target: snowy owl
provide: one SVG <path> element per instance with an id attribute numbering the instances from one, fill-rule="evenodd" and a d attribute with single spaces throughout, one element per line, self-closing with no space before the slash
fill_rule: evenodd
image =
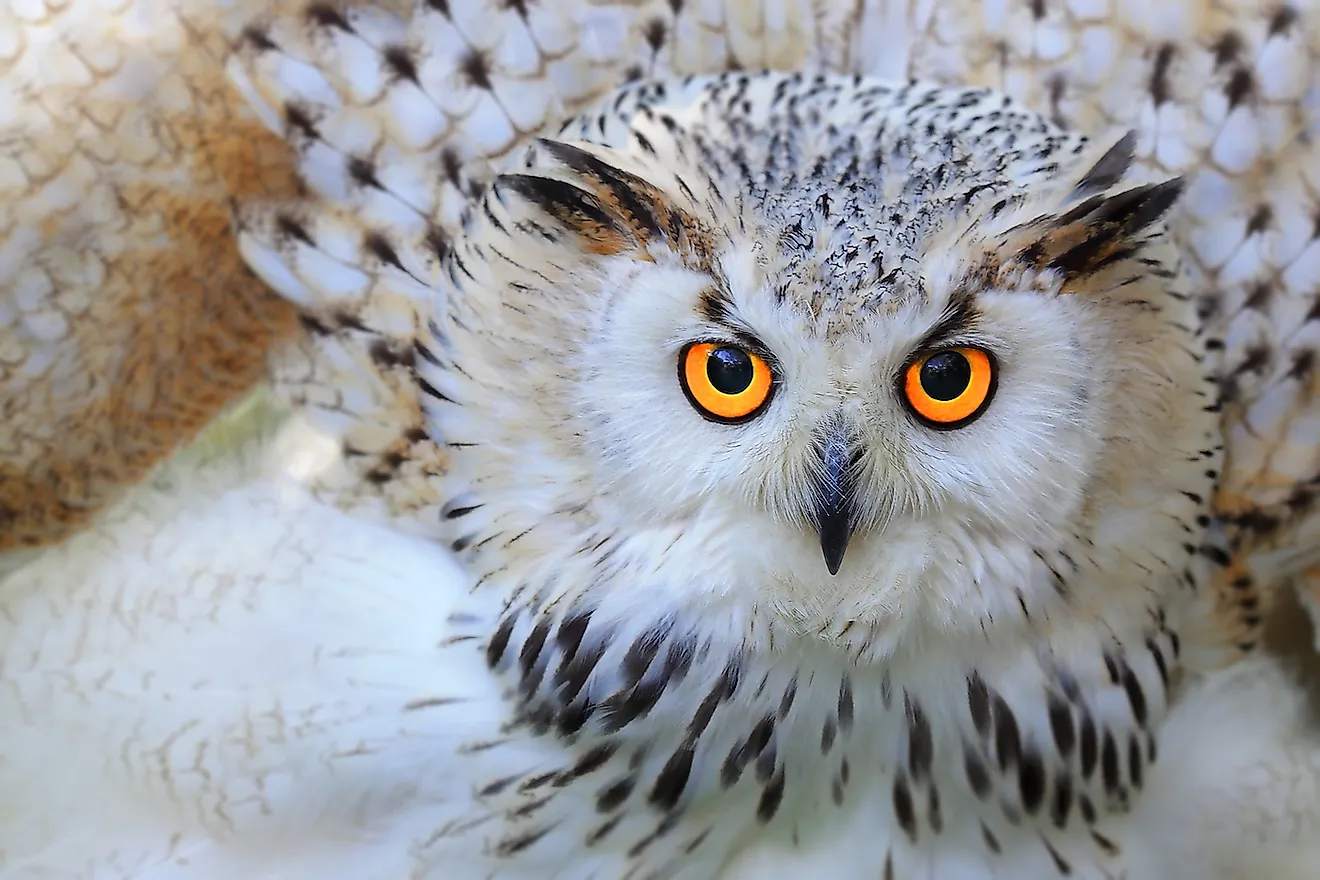
<path id="1" fill-rule="evenodd" d="M 1314 14 L 1304 5 L 1023 3 L 417 3 L 412 19 L 332 3 L 218 4 L 139 1 L 134 14 L 98 6 L 75 39 L 52 27 L 66 7 L 16 5 L 20 83 L 40 81 L 33 46 L 59 46 L 120 102 L 19 130 L 21 169 L 1 179 L 19 210 L 3 275 L 4 411 L 22 416 L 21 443 L 0 447 L 12 545 L 72 537 L 1 581 L 0 877 L 796 877 L 1314 877 L 1320 862 L 1320 749 L 1297 683 L 1257 645 L 1273 597 L 1315 563 L 1315 350 L 1320 278 L 1314 219 Z M 331 435 L 311 491 L 251 462 L 178 462 L 93 520 L 92 515 L 253 381 L 270 356 L 276 385 Z M 74 355 L 133 366 L 128 391 L 84 408 Z M 138 345 L 103 345 L 71 315 L 102 287 L 106 326 Z M 140 298 L 187 292 L 167 333 L 145 333 Z M 45 152 L 69 144 L 66 176 L 40 173 Z M 57 467 L 24 484 L 20 466 L 46 451 Z M 136 39 L 155 67 L 114 63 Z M 232 199 L 234 238 L 212 234 Z"/>

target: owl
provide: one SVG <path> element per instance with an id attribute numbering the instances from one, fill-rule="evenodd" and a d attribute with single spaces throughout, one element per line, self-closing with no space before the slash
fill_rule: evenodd
<path id="1" fill-rule="evenodd" d="M 268 376 L 278 395 L 310 414 L 345 447 L 314 479 L 316 494 L 332 503 L 412 530 L 437 512 L 428 477 L 447 467 L 443 451 L 417 439 L 424 431 L 407 351 L 381 340 L 406 338 L 421 317 L 387 291 L 373 249 L 341 248 L 334 256 L 364 273 L 328 298 L 293 309 L 248 273 L 225 225 L 230 204 L 262 198 L 288 199 L 308 188 L 322 200 L 317 221 L 348 242 L 369 229 L 443 244 L 457 234 L 463 204 L 533 136 L 549 133 L 623 79 L 717 73 L 726 69 L 828 70 L 991 87 L 1010 94 L 1062 127 L 1087 132 L 1138 130 L 1137 166 L 1188 180 L 1188 196 L 1171 222 L 1201 308 L 1225 351 L 1223 374 L 1226 463 L 1213 502 L 1233 564 L 1222 582 L 1221 614 L 1236 621 L 1225 645 L 1247 651 L 1262 642 L 1262 622 L 1294 581 L 1305 599 L 1320 590 L 1302 548 L 1316 543 L 1315 351 L 1314 102 L 1309 98 L 1318 22 L 1313 3 L 1177 0 L 1149 8 L 1134 4 L 958 1 L 840 3 L 648 2 L 379 3 L 137 0 L 116 5 L 38 2 L 0 9 L 0 63 L 7 109 L 0 129 L 0 406 L 13 433 L 0 442 L 0 549 L 48 546 L 75 534 Z M 327 202 L 350 210 L 331 222 Z"/>
<path id="2" fill-rule="evenodd" d="M 414 346 L 429 435 L 447 448 L 450 464 L 440 481 L 448 541 L 473 581 L 468 606 L 449 618 L 447 669 L 464 670 L 462 690 L 436 697 L 472 794 L 431 822 L 419 871 L 460 863 L 472 876 L 535 873 L 621 877 L 793 876 L 811 870 L 847 877 L 1233 876 L 1247 862 L 1303 877 L 1320 865 L 1317 819 L 1315 741 L 1303 762 L 1308 781 L 1264 794 L 1230 782 L 1234 826 L 1210 803 L 1222 780 L 1204 769 L 1238 761 L 1249 744 L 1239 726 L 1213 729 L 1200 712 L 1232 712 L 1270 690 L 1270 674 L 1229 687 L 1197 633 L 1214 614 L 1210 503 L 1222 457 L 1216 349 L 1165 223 L 1185 182 L 1134 175 L 1135 133 L 1103 142 L 1068 133 L 994 90 L 799 72 L 644 81 L 622 89 L 536 146 L 474 202 L 451 248 L 416 270 L 436 293 L 432 318 Z M 279 255 L 308 272 L 314 234 L 292 230 L 282 253 L 239 238 L 253 268 L 275 288 L 307 297 Z M 1269 802 L 1283 802 L 1288 830 L 1270 829 Z"/>
<path id="3" fill-rule="evenodd" d="M 1312 565 L 1307 472 L 1309 370 L 1271 359 L 1305 352 L 1315 280 L 1282 184 L 1308 171 L 1306 142 L 1204 141 L 1189 123 L 1188 66 L 1212 50 L 1241 107 L 1304 106 L 1279 90 L 1305 76 L 1278 59 L 1240 93 L 1249 47 L 1309 42 L 1311 18 L 1240 10 L 1222 13 L 1245 32 L 1234 45 L 1200 45 L 1218 25 L 1151 13 L 1048 7 L 911 10 L 852 4 L 774 19 L 667 3 L 677 34 L 731 36 L 695 50 L 652 20 L 578 11 L 583 41 L 557 55 L 552 15 L 539 6 L 420 5 L 409 33 L 394 18 L 310 6 L 298 25 L 262 19 L 238 33 L 228 71 L 256 117 L 290 140 L 309 198 L 237 208 L 233 250 L 301 315 L 300 368 L 276 367 L 276 386 L 307 405 L 311 423 L 215 462 L 174 462 L 90 527 L 0 582 L 5 671 L 0 866 L 6 876 L 287 877 L 779 877 L 814 871 L 844 877 L 1312 877 L 1320 863 L 1320 752 L 1298 683 L 1255 643 L 1271 590 Z M 639 32 L 648 47 L 636 79 L 560 123 L 537 118 L 502 140 L 492 105 L 512 119 L 537 102 L 494 75 L 518 67 L 517 35 L 530 34 L 541 59 L 588 61 Z M 1014 81 L 1021 56 L 1095 60 L 1095 28 L 1156 41 L 1150 86 L 1181 118 L 1132 119 L 1111 97 L 1132 92 L 1121 62 L 1108 92 L 1051 73 Z M 1219 229 L 1204 218 L 1246 197 L 1227 188 L 1261 155 L 1272 156 L 1270 216 Z M 1004 33 L 997 88 L 957 71 Z M 664 76 L 751 56 L 798 71 Z M 430 114 L 449 76 L 481 95 Z M 342 469 L 290 480 L 311 448 Z M 1251 305 L 1233 298 L 1292 254 Z M 363 498 L 396 519 L 389 526 L 353 507 Z M 1247 343 L 1274 347 L 1244 371 Z M 467 126 L 446 142 L 436 117 Z M 559 82 L 548 61 L 522 73 Z"/>

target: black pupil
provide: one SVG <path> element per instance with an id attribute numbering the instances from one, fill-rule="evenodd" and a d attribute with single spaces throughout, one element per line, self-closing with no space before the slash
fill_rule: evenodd
<path id="1" fill-rule="evenodd" d="M 712 386 L 718 391 L 726 395 L 735 395 L 743 392 L 751 385 L 754 375 L 754 368 L 750 356 L 740 349 L 733 347 L 718 347 L 710 353 L 707 363 L 707 375 Z"/>
<path id="2" fill-rule="evenodd" d="M 920 381 L 922 389 L 932 398 L 939 401 L 949 401 L 955 399 L 965 392 L 971 381 L 971 366 L 966 357 L 958 352 L 950 351 L 936 354 L 927 359 L 921 368 Z"/>

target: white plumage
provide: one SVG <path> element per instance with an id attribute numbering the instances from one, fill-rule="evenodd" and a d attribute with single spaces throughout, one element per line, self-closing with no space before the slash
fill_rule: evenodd
<path id="1" fill-rule="evenodd" d="M 8 877 L 406 876 L 406 847 L 397 837 L 412 807 L 444 792 L 454 733 L 426 703 L 441 683 L 448 695 L 466 678 L 479 687 L 478 671 L 439 663 L 444 620 L 464 595 L 465 578 L 447 554 L 317 504 L 260 449 L 264 436 L 212 461 L 169 468 L 116 507 L 100 523 L 6 579 L 3 593 L 4 697 L 3 876 Z"/>
<path id="2" fill-rule="evenodd" d="M 208 12 L 180 46 L 226 32 L 237 41 L 198 76 L 215 84 L 222 62 L 236 86 L 218 105 L 248 122 L 235 93 L 294 145 L 310 200 L 241 207 L 225 267 L 242 257 L 300 312 L 305 330 L 290 349 L 292 311 L 180 325 L 182 344 L 268 326 L 249 356 L 274 351 L 276 387 L 311 416 L 276 445 L 257 439 L 232 461 L 180 462 L 0 584 L 4 683 L 0 696 L 0 873 L 7 877 L 794 876 L 941 876 L 1312 877 L 1320 860 L 1320 752 L 1295 683 L 1255 647 L 1272 596 L 1309 565 L 1317 457 L 1313 356 L 1318 294 L 1308 91 L 1319 24 L 1311 7 L 952 3 L 555 5 L 419 4 L 412 18 L 323 6 Z M 757 435 L 734 451 L 681 400 L 670 355 L 674 317 L 693 310 L 702 281 L 580 255 L 554 222 L 508 196 L 489 222 L 530 221 L 561 237 L 553 249 L 462 217 L 472 191 L 521 162 L 521 148 L 629 74 L 716 73 L 729 66 L 811 67 L 1001 87 L 1053 120 L 1098 136 L 1085 161 L 1136 126 L 1135 182 L 1190 175 L 1170 232 L 1208 326 L 1182 305 L 1176 334 L 1135 321 L 1111 343 L 1142 362 L 1154 389 L 1196 389 L 1172 339 L 1224 339 L 1225 415 L 1138 390 L 1134 421 L 1095 410 L 1041 448 L 995 443 L 996 401 L 971 440 L 917 440 L 872 396 L 869 440 L 922 446 L 926 477 L 894 458 L 867 485 L 874 499 L 901 485 L 909 494 L 867 509 L 837 579 L 826 574 L 802 511 L 812 412 L 799 390 L 815 382 L 822 401 L 859 383 L 837 377 L 866 362 L 885 372 L 932 320 L 918 309 L 851 343 L 806 341 L 812 331 L 746 299 L 761 272 L 814 290 L 846 326 L 888 264 L 854 228 L 851 243 L 879 259 L 873 276 L 851 268 L 845 234 L 817 232 L 815 259 L 765 268 L 737 246 L 736 219 L 767 225 L 759 207 L 713 209 L 721 280 L 792 371 L 765 419 L 795 411 L 804 432 Z M 1091 551 L 1061 543 L 1074 603 L 1057 602 L 1046 569 L 1015 557 L 1011 542 L 1067 525 L 1099 439 L 1113 424 L 1131 446 L 1137 482 Z M 53 225 L 44 201 L 18 185 L 6 233 L 13 267 L 61 262 L 74 227 L 93 254 L 130 253 L 108 222 L 78 210 Z M 629 139 L 637 90 L 558 137 L 627 147 L 601 156 L 641 174 L 677 207 L 685 163 Z M 260 372 L 228 357 L 201 372 L 202 405 L 187 418 L 136 434 L 152 453 L 103 472 L 109 489 L 133 480 Z M 1024 311 L 1013 356 L 1039 370 L 1064 329 L 1100 339 L 1115 316 L 1065 305 Z M 1066 357 L 1023 386 L 1009 377 L 995 399 L 1044 442 L 1052 413 L 1069 412 Z M 911 278 L 954 277 L 968 260 L 919 238 L 888 243 Z M 49 437 L 56 420 L 32 400 L 64 386 L 32 367 L 39 381 L 4 373 L 3 399 Z M 1073 663 L 1083 696 L 1069 695 L 1072 750 L 1045 692 L 1060 685 L 1028 645 Z M 642 299 L 610 333 L 574 297 L 633 289 Z M 103 358 L 146 353 L 135 376 L 169 375 L 155 350 L 79 339 L 72 350 Z M 993 779 L 993 797 L 976 798 L 965 738 L 976 744 L 981 685 L 992 733 L 972 751 Z M 592 190 L 619 216 L 618 191 L 542 157 L 537 171 Z M 1056 211 L 1068 171 L 1010 174 Z M 1206 541 L 1189 563 L 1199 594 L 1142 571 L 1181 573 L 1164 552 Z M 584 386 L 577 371 L 594 356 L 641 371 Z M 545 260 L 531 284 L 490 256 L 507 241 L 515 258 Z M 51 539 L 43 504 L 15 507 L 19 530 Z M 711 698 L 715 706 L 681 781 L 684 735 Z M 956 480 L 1024 493 L 989 504 L 960 497 Z M 0 338 L 33 362 L 33 324 L 9 322 Z M 32 59 L 35 13 L 18 8 L 7 26 Z M 36 156 L 28 97 L 6 135 Z M 118 405 L 77 417 L 94 433 L 125 422 Z M 165 382 L 146 381 L 135 398 L 177 412 Z M 790 188 L 758 240 L 770 241 L 801 192 Z M 502 312 L 542 284 L 535 321 Z M 137 173 L 128 151 L 99 167 L 122 182 Z M 1223 431 L 1228 450 L 1199 451 L 1200 424 Z M 1009 542 L 1002 548 L 962 534 L 967 518 Z M 135 118 L 166 120 L 179 109 L 145 99 Z M 720 150 L 756 135 L 712 124 Z M 77 29 L 123 14 L 77 7 Z M 271 159 L 276 194 L 292 192 L 288 168 Z M 923 537 L 914 510 L 951 517 Z M 455 542 L 469 573 L 423 537 Z M 712 180 L 741 191 L 746 175 L 725 167 Z M 255 190 L 223 181 L 203 203 Z M 11 270 L 0 306 L 26 300 Z M 920 204 L 884 193 L 920 225 Z M 720 782 L 735 754 L 745 764 L 735 783 Z M 1121 296 L 1166 290 L 1149 278 Z M 93 272 L 73 287 L 110 291 Z M 1157 444 L 1176 453 L 1159 477 Z M 738 687 L 719 695 L 736 656 Z M 966 590 L 969 569 L 990 585 Z"/>

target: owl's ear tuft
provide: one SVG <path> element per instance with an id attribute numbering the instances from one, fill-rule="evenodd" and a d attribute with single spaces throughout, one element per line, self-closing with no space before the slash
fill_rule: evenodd
<path id="1" fill-rule="evenodd" d="M 1115 186 L 1129 171 L 1135 154 L 1137 135 L 1135 130 L 1129 130 L 1126 134 L 1113 144 L 1081 177 L 1071 191 L 1064 204 L 1070 204 L 1076 201 L 1108 190 Z"/>
<path id="2" fill-rule="evenodd" d="M 1143 185 L 1114 194 L 1093 195 L 1065 212 L 1055 216 L 1043 218 L 1024 229 L 1031 238 L 1015 253 L 1015 262 L 1039 269 L 1057 270 L 1067 279 L 1091 275 L 1136 254 L 1144 243 L 1141 233 L 1166 214 L 1182 193 L 1184 186 L 1182 179 L 1175 178 L 1158 184 Z"/>
<path id="3" fill-rule="evenodd" d="M 553 219 L 576 238 L 590 253 L 615 254 L 633 246 L 636 242 L 619 218 L 609 211 L 595 195 L 561 179 L 527 174 L 510 173 L 498 176 L 495 185 L 496 189 L 511 192 Z"/>
<path id="4" fill-rule="evenodd" d="M 657 243 L 685 253 L 699 255 L 708 253 L 710 244 L 701 224 L 655 185 L 633 173 L 614 166 L 593 152 L 562 142 L 538 138 L 536 146 L 557 163 L 568 178 L 518 174 L 501 175 L 496 185 L 513 191 L 550 216 L 580 240 L 586 250 L 600 254 L 612 254 L 632 249 L 645 260 L 647 244 Z"/>
<path id="5" fill-rule="evenodd" d="M 538 146 L 576 175 L 640 240 L 647 241 L 668 237 L 667 230 L 670 210 L 664 195 L 652 185 L 638 176 L 609 164 L 586 150 L 566 143 L 538 138 Z"/>

